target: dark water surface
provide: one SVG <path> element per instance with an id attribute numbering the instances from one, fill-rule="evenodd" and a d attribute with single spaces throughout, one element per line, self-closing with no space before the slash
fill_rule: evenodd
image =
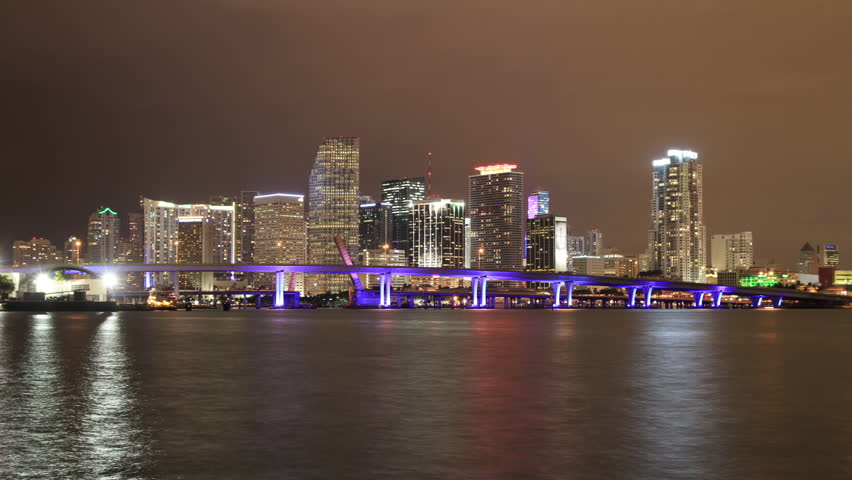
<path id="1" fill-rule="evenodd" d="M 334 311 L 141 312 L 36 314 L 0 312 L 0 478 L 55 478 L 568 479 L 574 478 L 707 479 L 852 478 L 852 312 L 840 310 L 739 311 Z"/>

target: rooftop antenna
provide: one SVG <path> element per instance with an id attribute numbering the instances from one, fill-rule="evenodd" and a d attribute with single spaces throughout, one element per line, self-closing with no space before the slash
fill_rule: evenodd
<path id="1" fill-rule="evenodd" d="M 431 152 L 427 152 L 427 191 L 426 198 L 428 199 L 432 198 L 432 190 L 431 186 L 432 168 L 431 164 L 432 154 Z"/>

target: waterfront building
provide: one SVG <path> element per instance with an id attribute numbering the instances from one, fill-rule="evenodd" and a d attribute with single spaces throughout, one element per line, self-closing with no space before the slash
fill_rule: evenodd
<path id="1" fill-rule="evenodd" d="M 540 214 L 528 220 L 527 227 L 528 236 L 527 249 L 527 261 L 526 270 L 536 272 L 559 273 L 568 272 L 568 226 L 566 218 L 548 214 Z"/>
<path id="2" fill-rule="evenodd" d="M 649 269 L 661 271 L 664 278 L 691 282 L 704 282 L 706 263 L 706 231 L 703 215 L 703 165 L 697 153 L 692 151 L 670 149 L 667 153 L 667 157 L 653 161 L 651 216 L 648 240 Z"/>
<path id="3" fill-rule="evenodd" d="M 94 264 L 112 264 L 117 260 L 120 235 L 120 222 L 118 213 L 108 207 L 101 207 L 91 214 L 88 221 L 87 250 L 87 262 Z"/>
<path id="4" fill-rule="evenodd" d="M 464 268 L 465 258 L 465 203 L 460 200 L 438 199 L 417 202 L 411 210 L 409 241 L 411 246 L 410 265 L 416 267 L 446 268 L 455 269 Z"/>
<path id="5" fill-rule="evenodd" d="M 548 191 L 539 190 L 528 196 L 527 203 L 527 219 L 530 220 L 539 215 L 545 215 L 549 214 L 549 206 L 550 200 Z"/>
<path id="6" fill-rule="evenodd" d="M 832 244 L 828 244 L 823 247 L 822 252 L 822 260 L 821 265 L 823 266 L 834 267 L 835 269 L 839 267 L 840 259 L 840 255 L 836 245 Z"/>
<path id="7" fill-rule="evenodd" d="M 64 263 L 72 265 L 78 265 L 82 263 L 82 250 L 83 242 L 75 236 L 71 236 L 64 242 L 63 251 L 63 255 Z"/>
<path id="8" fill-rule="evenodd" d="M 595 256 L 600 256 L 604 254 L 603 235 L 598 229 L 592 229 L 587 232 L 585 240 L 586 255 Z"/>
<path id="9" fill-rule="evenodd" d="M 367 249 L 361 251 L 362 262 L 366 266 L 382 266 L 403 267 L 408 266 L 408 258 L 404 250 L 393 249 L 389 248 L 381 248 L 377 249 Z M 379 286 L 379 276 L 375 274 L 361 275 L 364 288 L 370 289 Z M 392 286 L 396 289 L 400 289 L 411 282 L 411 277 L 406 275 L 392 275 Z"/>
<path id="10" fill-rule="evenodd" d="M 362 197 L 359 212 L 359 242 L 361 250 L 374 249 L 380 249 L 387 245 L 392 245 L 391 238 L 392 220 L 391 205 L 387 203 L 376 203 L 372 201 L 372 197 Z"/>
<path id="11" fill-rule="evenodd" d="M 236 205 L 237 221 L 238 228 L 237 237 L 237 263 L 253 263 L 255 223 L 255 215 L 254 210 L 255 206 L 254 199 L 260 193 L 255 191 L 241 191 L 238 204 Z"/>
<path id="12" fill-rule="evenodd" d="M 409 221 L 411 210 L 416 203 L 426 199 L 426 183 L 424 177 L 415 177 L 390 180 L 382 182 L 381 191 L 381 203 L 390 205 L 391 217 L 390 244 L 392 248 L 406 251 L 407 255 L 410 255 L 411 247 L 409 243 Z"/>
<path id="13" fill-rule="evenodd" d="M 803 274 L 818 275 L 818 270 L 820 263 L 820 257 L 816 250 L 811 246 L 809 242 L 806 242 L 800 250 L 799 254 L 798 269 L 797 268 L 798 273 Z"/>
<path id="14" fill-rule="evenodd" d="M 639 274 L 639 261 L 637 257 L 623 255 L 615 253 L 611 253 L 602 255 L 603 263 L 603 275 L 622 278 L 638 278 Z"/>
<path id="15" fill-rule="evenodd" d="M 471 241 L 471 257 L 472 268 L 521 271 L 524 267 L 524 252 L 525 227 L 524 176 L 523 172 L 515 171 L 517 165 L 501 164 L 477 167 L 479 173 L 468 177 L 468 206 L 471 223 L 470 233 Z"/>
<path id="16" fill-rule="evenodd" d="M 199 216 L 183 216 L 178 218 L 177 241 L 175 246 L 177 262 L 183 264 L 205 264 L 214 263 L 214 243 L 215 233 L 213 223 L 209 217 Z M 179 288 L 208 291 L 213 290 L 213 274 L 208 272 L 180 272 L 179 276 Z"/>
<path id="17" fill-rule="evenodd" d="M 125 232 L 121 237 L 119 245 L 119 253 L 117 262 L 123 264 L 142 264 L 144 261 L 143 249 L 144 225 L 144 215 L 140 212 L 128 212 L 122 226 Z M 143 287 L 143 274 L 138 272 L 126 274 L 125 278 L 126 286 L 135 290 L 141 290 Z"/>
<path id="18" fill-rule="evenodd" d="M 143 197 L 140 201 L 144 216 L 143 239 L 143 256 L 145 264 L 167 264 L 176 262 L 176 243 L 178 239 L 178 219 L 182 217 L 199 217 L 209 219 L 212 226 L 212 258 L 210 263 L 224 264 L 234 263 L 236 227 L 234 205 L 183 204 L 154 200 Z M 155 284 L 168 285 L 171 280 L 171 274 L 147 274 L 145 287 L 149 288 Z"/>
<path id="19" fill-rule="evenodd" d="M 307 263 L 307 224 L 304 211 L 304 195 L 277 193 L 254 196 L 254 259 L 255 263 L 276 264 L 288 264 Z M 295 281 L 289 277 L 294 274 L 288 273 L 285 280 L 291 285 L 299 292 L 304 292 L 304 274 L 296 274 Z M 255 274 L 253 282 L 257 285 L 274 286 L 274 274 Z"/>
<path id="20" fill-rule="evenodd" d="M 711 237 L 711 265 L 719 271 L 723 272 L 745 270 L 753 266 L 754 260 L 753 239 L 752 232 L 742 232 L 731 234 L 716 234 Z"/>
<path id="21" fill-rule="evenodd" d="M 471 228 L 471 221 L 469 217 L 465 217 L 464 224 L 465 251 L 465 262 L 464 264 L 467 269 L 471 268 L 471 236 L 470 232 Z"/>
<path id="22" fill-rule="evenodd" d="M 604 265 L 604 259 L 600 256 L 592 256 L 584 255 L 572 258 L 574 270 L 573 273 L 576 275 L 603 276 L 605 272 Z"/>
<path id="23" fill-rule="evenodd" d="M 13 242 L 12 251 L 12 267 L 29 267 L 43 265 L 48 265 L 61 263 L 62 256 L 59 253 L 54 245 L 47 239 L 35 237 L 27 241 L 17 241 Z"/>
<path id="24" fill-rule="evenodd" d="M 309 178 L 308 213 L 308 252 L 310 264 L 339 265 L 343 263 L 335 242 L 335 237 L 340 237 L 354 258 L 359 250 L 359 202 L 358 198 L 359 182 L 360 140 L 356 137 L 325 137 L 319 147 Z M 349 275 L 310 275 L 307 282 L 307 292 L 312 295 L 329 291 L 333 292 L 348 291 L 351 281 Z"/>

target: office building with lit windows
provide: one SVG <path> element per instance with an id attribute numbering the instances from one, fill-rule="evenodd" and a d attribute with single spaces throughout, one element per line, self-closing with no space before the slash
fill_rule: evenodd
<path id="1" fill-rule="evenodd" d="M 549 214 L 549 206 L 550 200 L 548 191 L 542 191 L 540 190 L 533 193 L 527 197 L 527 218 L 532 219 L 539 215 L 544 215 Z"/>
<path id="2" fill-rule="evenodd" d="M 83 263 L 82 251 L 83 245 L 83 241 L 75 236 L 71 236 L 64 242 L 63 253 L 64 263 L 71 265 L 78 265 Z"/>
<path id="3" fill-rule="evenodd" d="M 90 215 L 88 223 L 88 232 L 86 245 L 87 257 L 87 262 L 95 264 L 112 264 L 117 260 L 120 235 L 120 221 L 117 213 L 108 207 L 101 207 Z"/>
<path id="4" fill-rule="evenodd" d="M 30 240 L 13 242 L 12 251 L 12 267 L 29 267 L 43 265 L 57 264 L 61 262 L 62 257 L 50 240 L 42 238 L 33 238 Z"/>
<path id="5" fill-rule="evenodd" d="M 253 263 L 254 239 L 255 222 L 254 207 L 255 207 L 254 198 L 260 193 L 255 191 L 241 191 L 238 202 L 236 205 L 237 237 L 236 248 L 237 254 L 236 263 Z"/>
<path id="6" fill-rule="evenodd" d="M 596 256 L 600 256 L 604 254 L 603 234 L 597 229 L 593 229 L 588 231 L 585 238 L 586 255 Z"/>
<path id="7" fill-rule="evenodd" d="M 183 264 L 206 264 L 213 263 L 213 246 L 215 234 L 212 221 L 209 217 L 195 216 L 178 217 L 178 233 L 175 248 L 177 262 Z M 213 289 L 213 274 L 206 272 L 182 272 L 178 275 L 180 289 L 188 289 L 209 291 Z"/>
<path id="8" fill-rule="evenodd" d="M 525 231 L 524 173 L 516 171 L 517 165 L 502 164 L 477 167 L 478 174 L 468 176 L 468 206 L 471 223 L 470 231 L 471 241 L 471 268 L 520 271 L 524 269 Z"/>
<path id="9" fill-rule="evenodd" d="M 361 250 L 374 249 L 380 249 L 387 245 L 390 247 L 392 244 L 390 236 L 392 225 L 391 205 L 386 203 L 376 203 L 367 197 L 362 199 L 359 209 L 359 242 Z"/>
<path id="10" fill-rule="evenodd" d="M 410 243 L 411 247 L 410 266 L 417 267 L 446 268 L 457 269 L 464 268 L 465 260 L 465 204 L 462 200 L 439 199 L 421 201 L 415 204 L 411 210 L 410 227 Z"/>
<path id="11" fill-rule="evenodd" d="M 721 272 L 745 271 L 754 265 L 754 257 L 753 236 L 752 232 L 741 232 L 732 234 L 720 234 L 712 235 L 711 240 L 711 266 Z"/>
<path id="12" fill-rule="evenodd" d="M 839 268 L 840 260 L 840 256 L 839 251 L 836 245 L 832 244 L 828 244 L 823 247 L 822 254 L 822 266 L 834 267 L 835 269 Z"/>
<path id="13" fill-rule="evenodd" d="M 304 195 L 277 193 L 275 194 L 259 195 L 254 197 L 254 263 L 286 264 L 307 263 L 307 226 L 304 210 Z M 295 274 L 295 279 L 291 279 L 292 273 L 287 273 L 285 280 L 289 289 L 291 284 L 298 292 L 304 292 L 304 274 Z M 274 286 L 274 274 L 255 274 L 253 278 L 254 285 Z"/>
<path id="14" fill-rule="evenodd" d="M 313 264 L 338 265 L 343 263 L 334 239 L 339 236 L 354 259 L 359 249 L 359 182 L 360 140 L 356 137 L 325 137 L 319 146 L 309 178 L 308 209 L 308 252 L 309 262 Z M 351 281 L 349 275 L 337 275 L 317 274 L 308 276 L 307 283 L 307 292 L 312 295 L 317 293 L 348 291 Z"/>
<path id="15" fill-rule="evenodd" d="M 426 184 L 424 176 L 423 177 L 408 178 L 389 180 L 382 182 L 381 189 L 381 203 L 390 205 L 391 213 L 391 229 L 389 234 L 391 248 L 405 251 L 410 256 L 409 233 L 409 221 L 411 210 L 416 203 L 425 200 L 426 192 Z"/>
<path id="16" fill-rule="evenodd" d="M 542 214 L 528 220 L 527 264 L 526 269 L 533 272 L 563 273 L 568 271 L 568 226 L 566 218 L 548 214 Z"/>
<path id="17" fill-rule="evenodd" d="M 653 161 L 651 219 L 648 237 L 648 260 L 650 269 L 660 271 L 663 278 L 691 282 L 706 282 L 705 272 L 707 260 L 706 245 L 706 229 L 704 224 L 703 203 L 703 164 L 695 151 L 670 149 L 666 157 Z"/>

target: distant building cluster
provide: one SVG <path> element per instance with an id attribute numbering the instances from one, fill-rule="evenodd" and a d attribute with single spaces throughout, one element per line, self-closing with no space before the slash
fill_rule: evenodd
<path id="1" fill-rule="evenodd" d="M 214 196 L 202 203 L 183 204 L 141 196 L 138 210 L 122 214 L 107 206 L 98 207 L 89 215 L 86 234 L 70 236 L 58 247 L 42 237 L 13 243 L 13 265 L 20 267 L 61 264 L 239 264 L 343 264 L 340 248 L 345 248 L 353 262 L 369 265 L 569 273 L 591 276 L 642 277 L 728 285 L 758 286 L 817 285 L 827 287 L 852 284 L 852 272 L 839 270 L 841 256 L 835 244 L 806 244 L 800 249 L 796 269 L 788 270 L 772 264 L 756 265 L 753 234 L 749 231 L 712 235 L 708 241 L 703 209 L 703 164 L 697 152 L 670 148 L 664 157 L 652 161 L 647 249 L 639 255 L 626 255 L 606 245 L 601 230 L 573 231 L 566 213 L 552 211 L 551 192 L 540 187 L 527 194 L 525 174 L 514 164 L 504 163 L 475 167 L 467 180 L 467 198 L 459 199 L 432 194 L 431 153 L 426 174 L 382 181 L 378 198 L 360 193 L 360 139 L 356 137 L 326 137 L 319 145 L 304 193 L 264 193 L 253 191 Z M 124 287 L 142 289 L 179 283 L 181 288 L 207 291 L 241 282 L 251 288 L 268 288 L 275 283 L 273 274 L 241 274 L 205 273 L 127 275 Z M 347 291 L 352 282 L 348 275 L 288 274 L 288 288 L 309 294 Z M 416 288 L 461 287 L 461 279 L 397 277 L 393 279 L 397 287 L 408 284 Z M 362 280 L 368 288 L 378 285 L 378 279 L 367 276 Z"/>

